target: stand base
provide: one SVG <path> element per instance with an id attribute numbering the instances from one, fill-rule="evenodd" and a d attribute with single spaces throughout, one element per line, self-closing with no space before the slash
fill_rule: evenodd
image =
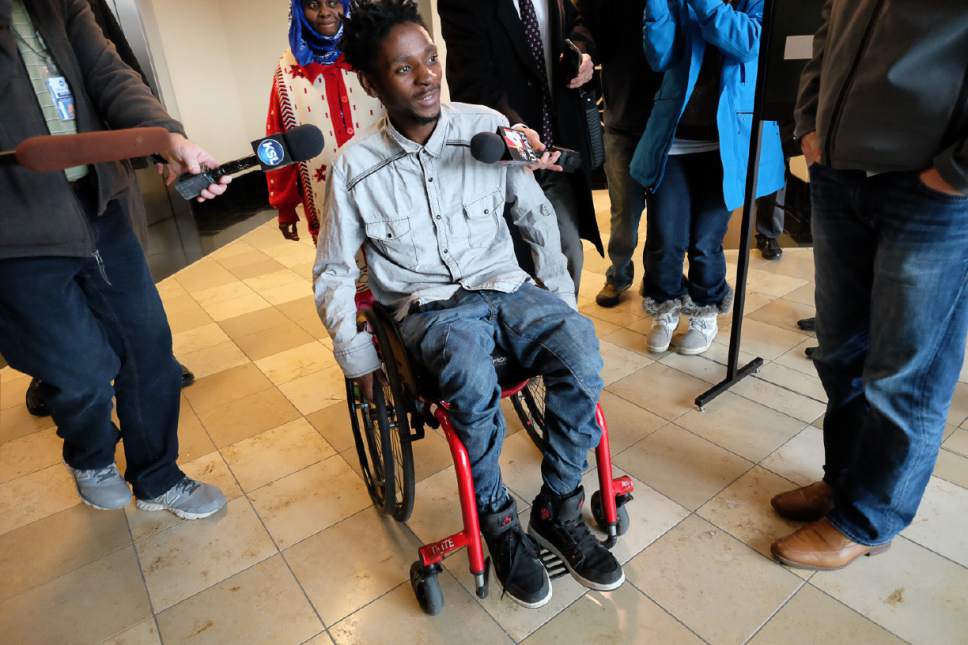
<path id="1" fill-rule="evenodd" d="M 696 398 L 695 403 L 699 410 L 703 411 L 706 404 L 707 404 L 729 389 L 734 385 L 746 377 L 757 372 L 762 367 L 764 360 L 758 357 L 738 370 L 733 377 L 729 377 L 725 380 L 714 386 Z"/>

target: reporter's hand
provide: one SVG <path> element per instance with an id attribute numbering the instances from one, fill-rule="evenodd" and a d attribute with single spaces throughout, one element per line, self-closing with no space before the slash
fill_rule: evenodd
<path id="1" fill-rule="evenodd" d="M 286 223 L 280 223 L 279 228 L 284 238 L 288 240 L 299 241 L 298 229 L 297 222 L 290 222 Z"/>
<path id="2" fill-rule="evenodd" d="M 354 382 L 359 389 L 361 393 L 367 401 L 372 403 L 375 384 L 384 385 L 388 382 L 381 369 L 353 379 Z"/>
<path id="3" fill-rule="evenodd" d="M 592 79 L 594 71 L 594 65 L 591 57 L 588 53 L 583 53 L 581 62 L 578 73 L 575 78 L 570 81 L 567 86 L 570 89 L 575 89 L 579 88 L 587 83 Z"/>
<path id="4" fill-rule="evenodd" d="M 563 168 L 556 163 L 562 153 L 558 152 L 547 152 L 547 146 L 541 141 L 540 136 L 536 131 L 523 125 L 517 125 L 513 129 L 520 131 L 525 134 L 531 148 L 537 153 L 541 153 L 541 158 L 536 162 L 526 167 L 532 171 L 543 170 L 547 170 L 555 172 L 562 172 Z"/>
<path id="5" fill-rule="evenodd" d="M 817 135 L 814 131 L 803 136 L 800 140 L 800 145 L 808 167 L 816 163 L 820 163 L 821 159 L 821 152 Z"/>
<path id="6" fill-rule="evenodd" d="M 167 185 L 172 186 L 180 175 L 187 173 L 194 174 L 201 174 L 204 170 L 218 167 L 218 163 L 209 153 L 180 134 L 172 133 L 169 137 L 169 149 L 161 154 L 168 161 L 167 165 L 161 164 L 156 165 L 157 170 L 165 179 Z M 231 182 L 231 177 L 221 177 L 217 183 L 210 184 L 201 194 L 197 201 L 202 202 L 216 197 L 224 193 Z"/>
<path id="7" fill-rule="evenodd" d="M 923 171 L 919 175 L 919 179 L 924 185 L 930 189 L 940 193 L 955 197 L 962 197 L 966 194 L 958 190 L 944 179 L 940 174 L 936 168 L 933 167 Z"/>

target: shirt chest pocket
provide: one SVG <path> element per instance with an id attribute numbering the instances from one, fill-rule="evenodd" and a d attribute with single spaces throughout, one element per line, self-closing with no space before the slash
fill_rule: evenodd
<path id="1" fill-rule="evenodd" d="M 499 218 L 503 216 L 504 199 L 500 193 L 496 191 L 464 205 L 463 209 L 469 237 L 468 242 L 471 247 L 486 247 L 491 244 L 499 231 Z"/>
<path id="2" fill-rule="evenodd" d="M 412 269 L 417 266 L 417 255 L 410 218 L 399 218 L 391 220 L 368 222 L 365 226 L 367 236 L 374 245 L 388 260 L 405 267 Z"/>

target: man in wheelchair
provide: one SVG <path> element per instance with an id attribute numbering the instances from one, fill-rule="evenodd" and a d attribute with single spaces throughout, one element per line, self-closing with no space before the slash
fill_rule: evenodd
<path id="1" fill-rule="evenodd" d="M 358 331 L 354 281 L 358 272 L 354 256 L 362 246 L 369 268 L 369 284 L 376 300 L 394 311 L 406 348 L 434 379 L 470 459 L 482 531 L 503 590 L 520 604 L 539 608 L 551 598 L 551 582 L 538 556 L 537 544 L 557 555 L 580 583 L 596 590 L 612 590 L 624 583 L 624 571 L 611 553 L 593 536 L 580 513 L 585 496 L 581 481 L 588 451 L 596 446 L 602 433 L 594 415 L 603 384 L 598 374 L 603 366 L 593 324 L 577 312 L 574 290 L 561 249 L 554 211 L 528 168 L 484 164 L 472 159 L 468 144 L 473 135 L 508 125 L 506 118 L 487 107 L 440 103 L 441 68 L 433 42 L 412 0 L 385 0 L 380 3 L 353 2 L 346 24 L 343 48 L 348 62 L 360 73 L 363 89 L 383 102 L 389 117 L 371 132 L 360 134 L 343 150 L 329 174 L 314 274 L 317 308 L 334 342 L 334 353 L 347 378 L 354 379 L 369 399 L 380 360 L 369 333 Z M 501 389 L 491 357 L 498 350 L 530 372 L 542 375 L 546 386 L 546 436 L 542 469 L 544 483 L 531 511 L 527 535 L 520 526 L 514 501 L 502 483 L 498 460 L 506 429 L 499 404 Z M 517 265 L 504 209 L 531 251 L 541 288 Z M 551 167 L 551 158 L 545 154 L 539 167 Z"/>

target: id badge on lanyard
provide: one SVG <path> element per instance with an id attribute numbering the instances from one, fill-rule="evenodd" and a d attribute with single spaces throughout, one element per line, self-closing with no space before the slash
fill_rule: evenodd
<path id="1" fill-rule="evenodd" d="M 76 118 L 75 101 L 69 85 L 64 76 L 49 76 L 46 80 L 47 87 L 52 100 L 56 108 L 61 121 L 74 121 Z"/>

